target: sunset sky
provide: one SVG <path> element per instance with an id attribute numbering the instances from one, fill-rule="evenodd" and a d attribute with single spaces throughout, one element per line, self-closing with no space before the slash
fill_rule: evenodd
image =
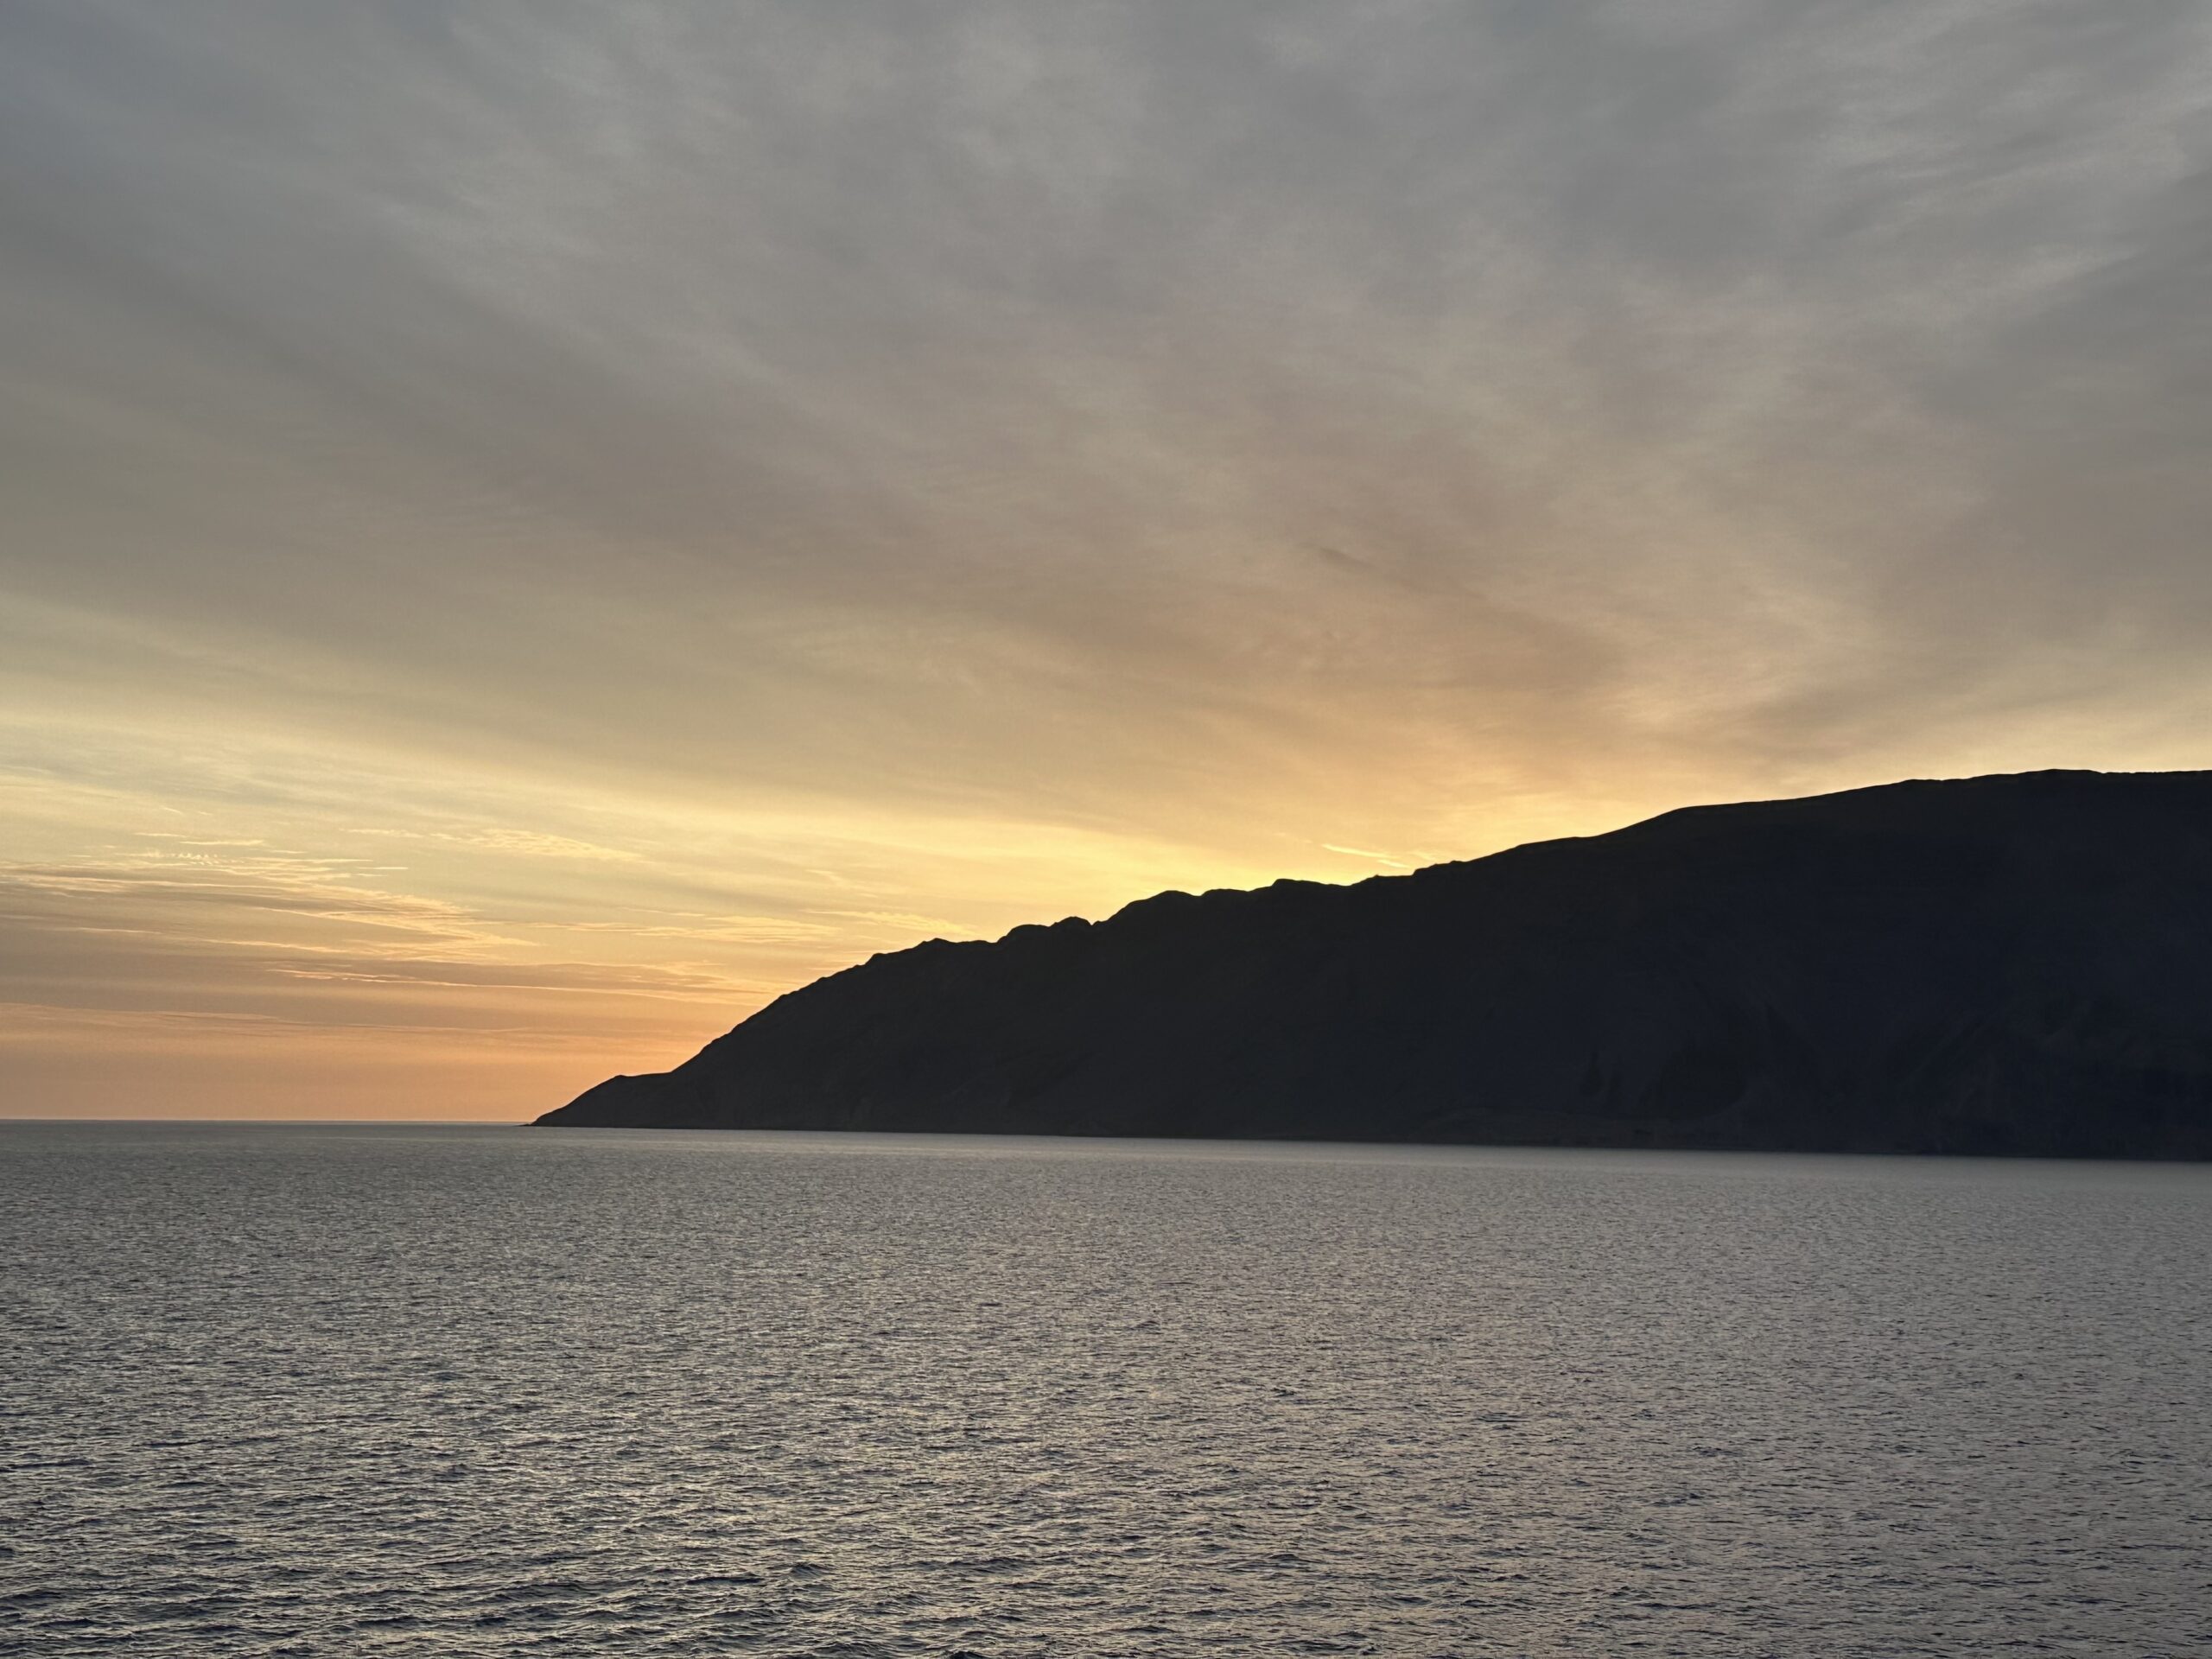
<path id="1" fill-rule="evenodd" d="M 780 991 L 880 950 L 1116 907 L 1157 889 L 1349 879 L 1622 823 L 1673 805 L 1990 770 L 2212 766 L 2212 10 L 2196 0 L 1298 1 L 10 0 L 0 10 L 0 1115 L 527 1117 L 614 1071 L 662 1070 Z"/>

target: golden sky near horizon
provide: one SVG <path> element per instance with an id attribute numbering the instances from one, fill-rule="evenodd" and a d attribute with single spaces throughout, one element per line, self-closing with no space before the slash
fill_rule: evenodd
<path id="1" fill-rule="evenodd" d="M 528 1117 L 613 1071 L 662 1069 L 780 991 L 880 950 L 1114 908 L 1158 889 L 1362 876 L 1622 823 L 1677 804 L 2005 769 L 2212 766 L 2212 10 L 2182 0 L 2086 8 L 2075 0 L 1156 3 L 12 0 L 0 41 L 0 1116 Z"/>

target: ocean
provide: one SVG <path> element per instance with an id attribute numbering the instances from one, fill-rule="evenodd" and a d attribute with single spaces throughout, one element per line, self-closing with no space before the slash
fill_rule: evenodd
<path id="1" fill-rule="evenodd" d="M 460 1128 L 0 1123 L 0 1653 L 32 1655 L 1187 1655 L 2177 1656 L 2212 1653 L 2212 1168 L 1876 1159 Z"/>

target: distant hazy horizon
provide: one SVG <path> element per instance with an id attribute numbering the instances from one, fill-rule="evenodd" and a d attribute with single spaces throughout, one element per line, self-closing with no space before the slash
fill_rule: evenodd
<path id="1" fill-rule="evenodd" d="M 1708 803 L 2053 766 L 2141 771 L 2212 763 L 2212 10 L 2188 3 L 1373 3 L 1037 4 L 541 0 L 16 0 L 0 14 L 0 1116 L 524 1119 L 612 1073 L 664 1068 L 785 989 L 881 950 L 1114 908 L 1156 890 L 1358 878 Z"/>

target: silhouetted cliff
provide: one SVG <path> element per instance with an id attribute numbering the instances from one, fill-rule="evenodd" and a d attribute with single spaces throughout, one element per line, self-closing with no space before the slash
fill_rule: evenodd
<path id="1" fill-rule="evenodd" d="M 613 1078 L 538 1122 L 552 1124 L 1044 1133 L 2197 1158 L 2212 1156 L 2212 774 L 2044 773 L 1889 785 L 1808 799 L 1686 809 L 1610 835 L 1547 842 L 1346 887 L 1287 880 L 1256 892 L 1168 893 L 1131 905 L 1105 922 L 1019 927 L 999 943 L 928 943 L 831 976 L 779 999 L 669 1073 Z"/>

